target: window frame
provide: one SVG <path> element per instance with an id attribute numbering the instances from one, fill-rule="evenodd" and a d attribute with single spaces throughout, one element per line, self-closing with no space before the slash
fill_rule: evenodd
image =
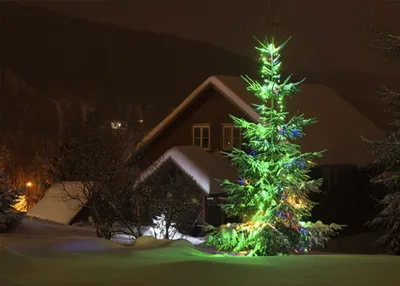
<path id="1" fill-rule="evenodd" d="M 196 146 L 208 151 L 211 150 L 211 123 L 197 123 L 199 124 L 194 124 L 192 127 L 192 146 Z M 204 129 L 208 129 L 208 147 L 203 147 L 203 131 Z M 195 138 L 199 138 L 197 137 L 195 137 L 195 129 L 198 128 L 200 129 L 200 147 L 199 145 L 195 145 Z"/>
<path id="2" fill-rule="evenodd" d="M 241 129 L 234 126 L 234 124 L 230 123 L 223 123 L 222 126 L 222 150 L 225 151 L 230 151 L 234 149 L 232 148 L 240 149 L 241 147 L 241 139 L 242 139 Z M 230 147 L 229 147 L 225 145 L 225 141 L 226 129 L 230 129 L 229 134 L 230 132 L 230 138 L 232 143 Z M 234 135 L 235 128 L 236 129 L 238 129 L 239 133 L 239 137 L 237 138 Z M 239 146 L 234 146 L 234 140 L 236 139 L 240 140 L 239 141 Z"/>

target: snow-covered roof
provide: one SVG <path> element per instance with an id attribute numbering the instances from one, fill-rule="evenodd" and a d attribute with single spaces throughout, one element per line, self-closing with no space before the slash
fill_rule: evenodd
<path id="1" fill-rule="evenodd" d="M 324 85 L 308 84 L 303 84 L 299 87 L 303 90 L 297 95 L 287 100 L 288 111 L 293 114 L 297 112 L 304 113 L 306 117 L 312 117 L 317 119 L 318 123 L 311 126 L 304 131 L 308 134 L 299 142 L 304 151 L 316 151 L 328 149 L 323 158 L 317 162 L 322 165 L 353 164 L 360 166 L 366 166 L 372 161 L 372 157 L 363 146 L 359 136 L 363 136 L 372 140 L 378 140 L 384 138 L 385 132 L 374 124 L 371 120 L 362 114 L 330 88 Z M 143 138 L 139 146 L 145 146 L 157 137 L 168 126 L 207 89 L 211 86 L 217 90 L 231 102 L 244 112 L 247 116 L 257 122 L 259 117 L 252 104 L 257 103 L 257 99 L 252 93 L 247 91 L 247 84 L 240 77 L 216 75 L 210 77 L 199 86 L 172 112 Z"/>
<path id="2" fill-rule="evenodd" d="M 224 158 L 220 153 L 210 153 L 197 146 L 176 146 L 169 150 L 141 174 L 140 182 L 149 177 L 160 167 L 169 160 L 172 160 L 176 165 L 178 167 L 188 175 L 192 177 L 199 187 L 208 195 L 214 193 L 224 192 L 217 180 L 221 180 L 228 179 L 234 182 L 237 178 L 237 171 L 230 163 L 228 159 Z"/>
<path id="3" fill-rule="evenodd" d="M 76 181 L 65 181 L 61 182 L 57 182 L 52 184 L 40 201 L 27 212 L 26 216 L 37 218 L 62 224 L 70 224 L 71 222 L 87 202 L 86 198 L 83 194 L 84 186 L 82 182 Z M 79 200 L 72 199 L 70 197 L 79 198 Z"/>

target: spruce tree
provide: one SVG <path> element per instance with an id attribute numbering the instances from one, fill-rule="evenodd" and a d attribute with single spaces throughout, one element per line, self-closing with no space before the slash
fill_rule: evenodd
<path id="1" fill-rule="evenodd" d="M 10 182 L 5 174 L 0 170 L 0 233 L 9 231 L 12 224 L 21 218 L 21 214 L 13 208 L 13 204 L 14 206 L 17 202 L 18 204 L 20 192 L 12 189 Z M 1 168 L 2 161 L 0 161 L 0 166 Z"/>
<path id="2" fill-rule="evenodd" d="M 388 191 L 382 200 L 379 200 L 380 213 L 371 221 L 367 223 L 371 227 L 384 230 L 384 234 L 377 242 L 386 247 L 388 252 L 392 254 L 400 255 L 400 112 L 400 94 L 386 88 L 381 94 L 382 98 L 389 108 L 388 109 L 396 120 L 391 125 L 392 129 L 389 135 L 384 140 L 378 141 L 371 141 L 365 138 L 362 138 L 370 150 L 376 157 L 374 164 L 381 173 L 372 179 L 372 182 L 385 185 Z"/>
<path id="3" fill-rule="evenodd" d="M 382 200 L 378 200 L 380 209 L 379 213 L 372 221 L 368 222 L 369 226 L 382 230 L 386 233 L 377 241 L 381 244 L 386 247 L 388 252 L 392 254 L 400 255 L 400 93 L 386 87 L 379 94 L 380 97 L 388 107 L 386 111 L 390 113 L 394 120 L 389 126 L 388 135 L 384 140 L 378 141 L 372 141 L 365 138 L 362 138 L 370 150 L 376 157 L 374 165 L 379 171 L 379 175 L 372 178 L 372 182 L 385 185 L 387 192 Z M 386 53 L 388 57 L 388 61 L 396 62 L 400 57 L 400 33 L 392 32 L 382 28 L 369 27 L 376 39 L 374 46 L 380 49 Z"/>
<path id="4" fill-rule="evenodd" d="M 299 145 L 294 142 L 304 136 L 303 129 L 317 121 L 305 117 L 302 113 L 290 117 L 284 106 L 285 99 L 299 92 L 299 86 L 302 82 L 290 82 L 290 76 L 281 82 L 281 64 L 281 51 L 288 42 L 290 38 L 278 47 L 272 42 L 267 39 L 263 42 L 258 41 L 259 45 L 256 49 L 261 53 L 261 82 L 254 80 L 247 76 L 242 78 L 248 83 L 248 88 L 256 97 L 254 101 L 261 104 L 253 104 L 259 115 L 259 119 L 257 123 L 247 121 L 244 119 L 231 116 L 236 128 L 241 128 L 243 144 L 241 149 L 235 149 L 230 153 L 225 153 L 237 168 L 240 178 L 236 183 L 228 180 L 221 182 L 228 194 L 227 202 L 222 208 L 229 217 L 238 217 L 241 223 L 227 224 L 217 228 L 209 227 L 208 244 L 214 245 L 220 250 L 231 252 L 244 252 L 250 255 L 270 255 L 306 253 L 315 245 L 322 245 L 342 227 L 334 224 L 325 225 L 321 222 L 313 223 L 305 221 L 315 204 L 308 197 L 309 192 L 318 192 L 323 179 L 312 180 L 309 175 L 310 169 L 314 166 L 313 159 L 322 156 L 322 152 L 302 153 Z"/>

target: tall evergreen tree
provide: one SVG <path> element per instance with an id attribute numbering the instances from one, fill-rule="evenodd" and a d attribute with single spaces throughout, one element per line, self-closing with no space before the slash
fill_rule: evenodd
<path id="1" fill-rule="evenodd" d="M 243 79 L 249 84 L 248 88 L 256 97 L 254 101 L 262 104 L 254 104 L 260 117 L 257 123 L 249 122 L 244 119 L 231 116 L 236 127 L 241 129 L 243 140 L 242 149 L 235 149 L 227 155 L 238 169 L 240 179 L 237 183 L 226 180 L 222 182 L 228 194 L 227 204 L 222 207 L 228 216 L 240 218 L 241 223 L 224 225 L 218 228 L 210 227 L 210 234 L 208 238 L 208 243 L 216 246 L 220 250 L 238 252 L 244 252 L 250 255 L 271 255 L 303 253 L 309 251 L 313 245 L 323 245 L 341 226 L 333 224 L 329 226 L 321 222 L 313 223 L 305 221 L 315 203 L 309 200 L 308 196 L 309 192 L 318 192 L 323 179 L 312 180 L 308 174 L 314 164 L 312 159 L 322 156 L 322 152 L 302 153 L 299 145 L 293 143 L 304 135 L 303 128 L 315 123 L 314 119 L 305 118 L 302 113 L 291 117 L 285 109 L 284 99 L 298 93 L 301 82 L 290 83 L 290 76 L 281 82 L 280 70 L 281 66 L 280 53 L 289 40 L 278 46 L 267 39 L 256 48 L 260 52 L 262 65 L 260 73 L 262 78 L 261 82 L 256 81 L 247 76 Z"/>
<path id="2" fill-rule="evenodd" d="M 400 93 L 393 91 L 386 87 L 379 95 L 388 107 L 387 111 L 391 114 L 394 120 L 390 125 L 390 130 L 388 135 L 384 140 L 378 141 L 371 141 L 365 138 L 362 138 L 370 150 L 376 157 L 374 164 L 381 173 L 372 179 L 373 182 L 385 185 L 388 192 L 380 202 L 379 200 L 380 212 L 368 225 L 375 228 L 384 230 L 385 234 L 377 241 L 386 247 L 389 253 L 400 255 Z M 376 41 L 375 46 L 386 52 L 390 60 L 395 61 L 400 56 L 400 33 L 396 33 L 374 28 L 370 28 L 376 37 Z"/>
<path id="3" fill-rule="evenodd" d="M 371 141 L 363 137 L 363 139 L 369 149 L 376 157 L 374 164 L 381 173 L 377 176 L 372 178 L 372 182 L 383 184 L 387 187 L 388 192 L 383 199 L 379 201 L 380 213 L 371 221 L 367 224 L 374 228 L 381 229 L 385 231 L 384 235 L 377 242 L 386 247 L 389 253 L 400 255 L 400 111 L 400 94 L 387 89 L 381 93 L 385 102 L 389 107 L 389 110 L 396 119 L 391 125 L 393 128 L 390 134 L 384 140 L 378 141 Z"/>

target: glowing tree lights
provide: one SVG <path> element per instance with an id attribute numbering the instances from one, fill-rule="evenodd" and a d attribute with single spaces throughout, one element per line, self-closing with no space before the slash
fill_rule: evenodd
<path id="1" fill-rule="evenodd" d="M 315 245 L 323 245 L 341 226 L 333 224 L 325 225 L 321 222 L 313 223 L 305 221 L 315 203 L 311 202 L 308 198 L 309 192 L 317 192 L 323 180 L 312 180 L 308 174 L 313 164 L 313 159 L 322 156 L 322 152 L 302 153 L 299 146 L 293 142 L 305 135 L 302 129 L 314 123 L 315 119 L 307 119 L 302 115 L 290 116 L 285 110 L 284 99 L 297 93 L 301 82 L 290 83 L 290 76 L 281 82 L 280 68 L 281 66 L 280 53 L 289 40 L 276 47 L 272 41 L 259 42 L 257 49 L 260 53 L 262 66 L 260 72 L 262 81 L 258 82 L 246 76 L 244 80 L 249 84 L 248 90 L 254 93 L 260 104 L 254 105 L 259 115 L 258 123 L 249 122 L 243 119 L 231 116 L 236 126 L 242 130 L 243 142 L 243 148 L 234 150 L 227 155 L 238 169 L 240 177 L 236 183 L 226 180 L 221 183 L 228 193 L 227 204 L 222 207 L 228 216 L 240 218 L 240 223 L 223 225 L 218 228 L 209 227 L 208 243 L 215 246 L 220 250 L 232 252 L 241 252 L 251 255 L 270 255 L 304 253 L 308 251 Z"/>

